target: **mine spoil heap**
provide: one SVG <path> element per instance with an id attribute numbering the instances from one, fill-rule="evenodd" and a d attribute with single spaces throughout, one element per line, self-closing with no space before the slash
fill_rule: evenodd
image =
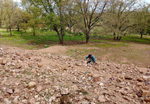
<path id="1" fill-rule="evenodd" d="M 146 68 L 141 68 L 134 65 L 120 64 L 112 63 L 105 61 L 97 61 L 98 65 L 87 65 L 85 61 L 77 60 L 72 58 L 68 56 L 63 56 L 53 55 L 49 53 L 38 53 L 38 51 L 32 51 L 15 48 L 3 46 L 0 50 L 0 104 L 70 104 L 130 104 L 150 104 L 150 69 Z"/>

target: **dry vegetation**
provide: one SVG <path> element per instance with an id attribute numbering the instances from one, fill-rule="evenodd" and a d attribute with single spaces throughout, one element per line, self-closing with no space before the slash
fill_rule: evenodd
<path id="1" fill-rule="evenodd" d="M 127 43 L 120 43 L 109 42 L 109 44 L 107 43 L 97 43 L 85 45 L 71 46 L 66 54 L 71 56 L 72 57 L 79 59 L 83 59 L 87 54 L 91 53 L 96 56 L 96 57 L 98 61 L 106 61 L 104 60 L 111 62 L 116 62 L 122 64 L 134 64 L 141 67 L 145 67 L 150 68 L 149 61 L 150 63 L 150 45 L 146 44 Z"/>

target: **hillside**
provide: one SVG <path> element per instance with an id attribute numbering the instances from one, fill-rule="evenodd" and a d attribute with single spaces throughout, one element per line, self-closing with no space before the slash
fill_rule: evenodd
<path id="1" fill-rule="evenodd" d="M 138 67 L 133 64 L 128 65 L 124 64 L 111 63 L 107 61 L 97 61 L 97 65 L 87 65 L 85 60 L 80 60 L 74 59 L 68 56 L 59 55 L 55 55 L 50 52 L 59 52 L 65 50 L 64 47 L 61 51 L 61 45 L 57 51 L 55 47 L 51 47 L 44 50 L 27 50 L 11 47 L 1 46 L 0 51 L 0 104 L 146 104 L 150 104 L 150 68 L 144 68 Z"/>

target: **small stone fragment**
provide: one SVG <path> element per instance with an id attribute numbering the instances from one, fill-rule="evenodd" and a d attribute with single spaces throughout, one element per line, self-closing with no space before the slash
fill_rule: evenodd
<path id="1" fill-rule="evenodd" d="M 12 94 L 14 93 L 14 90 L 13 89 L 9 89 L 8 88 L 7 93 Z"/>
<path id="2" fill-rule="evenodd" d="M 34 88 L 36 86 L 36 82 L 29 82 L 28 87 L 30 88 Z"/>
<path id="3" fill-rule="evenodd" d="M 19 96 L 16 96 L 13 101 L 13 103 L 17 104 L 18 102 Z"/>
<path id="4" fill-rule="evenodd" d="M 39 85 L 36 90 L 38 92 L 40 92 L 42 89 L 41 85 L 40 87 Z"/>
<path id="5" fill-rule="evenodd" d="M 40 63 L 37 64 L 40 69 L 43 65 Z"/>
<path id="6" fill-rule="evenodd" d="M 62 95 L 69 94 L 69 89 L 67 88 L 63 88 L 62 87 L 61 92 Z"/>
<path id="7" fill-rule="evenodd" d="M 132 80 L 133 78 L 129 76 L 125 76 L 125 79 L 128 80 Z"/>
<path id="8" fill-rule="evenodd" d="M 136 92 L 136 94 L 138 97 L 142 97 L 143 93 L 143 92 L 144 91 L 140 90 Z"/>
<path id="9" fill-rule="evenodd" d="M 11 104 L 11 100 L 10 102 L 6 97 L 4 100 L 5 104 Z"/>
<path id="10" fill-rule="evenodd" d="M 35 104 L 35 99 L 33 98 L 32 97 L 29 101 L 30 104 Z"/>
<path id="11" fill-rule="evenodd" d="M 123 96 L 124 99 L 128 101 L 132 100 L 128 97 L 126 96 L 125 96 Z"/>
<path id="12" fill-rule="evenodd" d="M 106 102 L 106 100 L 104 96 L 105 95 L 100 95 L 102 96 L 99 96 L 98 100 L 102 103 Z"/>

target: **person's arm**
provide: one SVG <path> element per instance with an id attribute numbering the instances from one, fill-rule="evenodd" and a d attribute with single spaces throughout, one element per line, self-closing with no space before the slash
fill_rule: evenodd
<path id="1" fill-rule="evenodd" d="M 89 58 L 87 57 L 89 56 L 85 57 L 85 59 Z"/>

